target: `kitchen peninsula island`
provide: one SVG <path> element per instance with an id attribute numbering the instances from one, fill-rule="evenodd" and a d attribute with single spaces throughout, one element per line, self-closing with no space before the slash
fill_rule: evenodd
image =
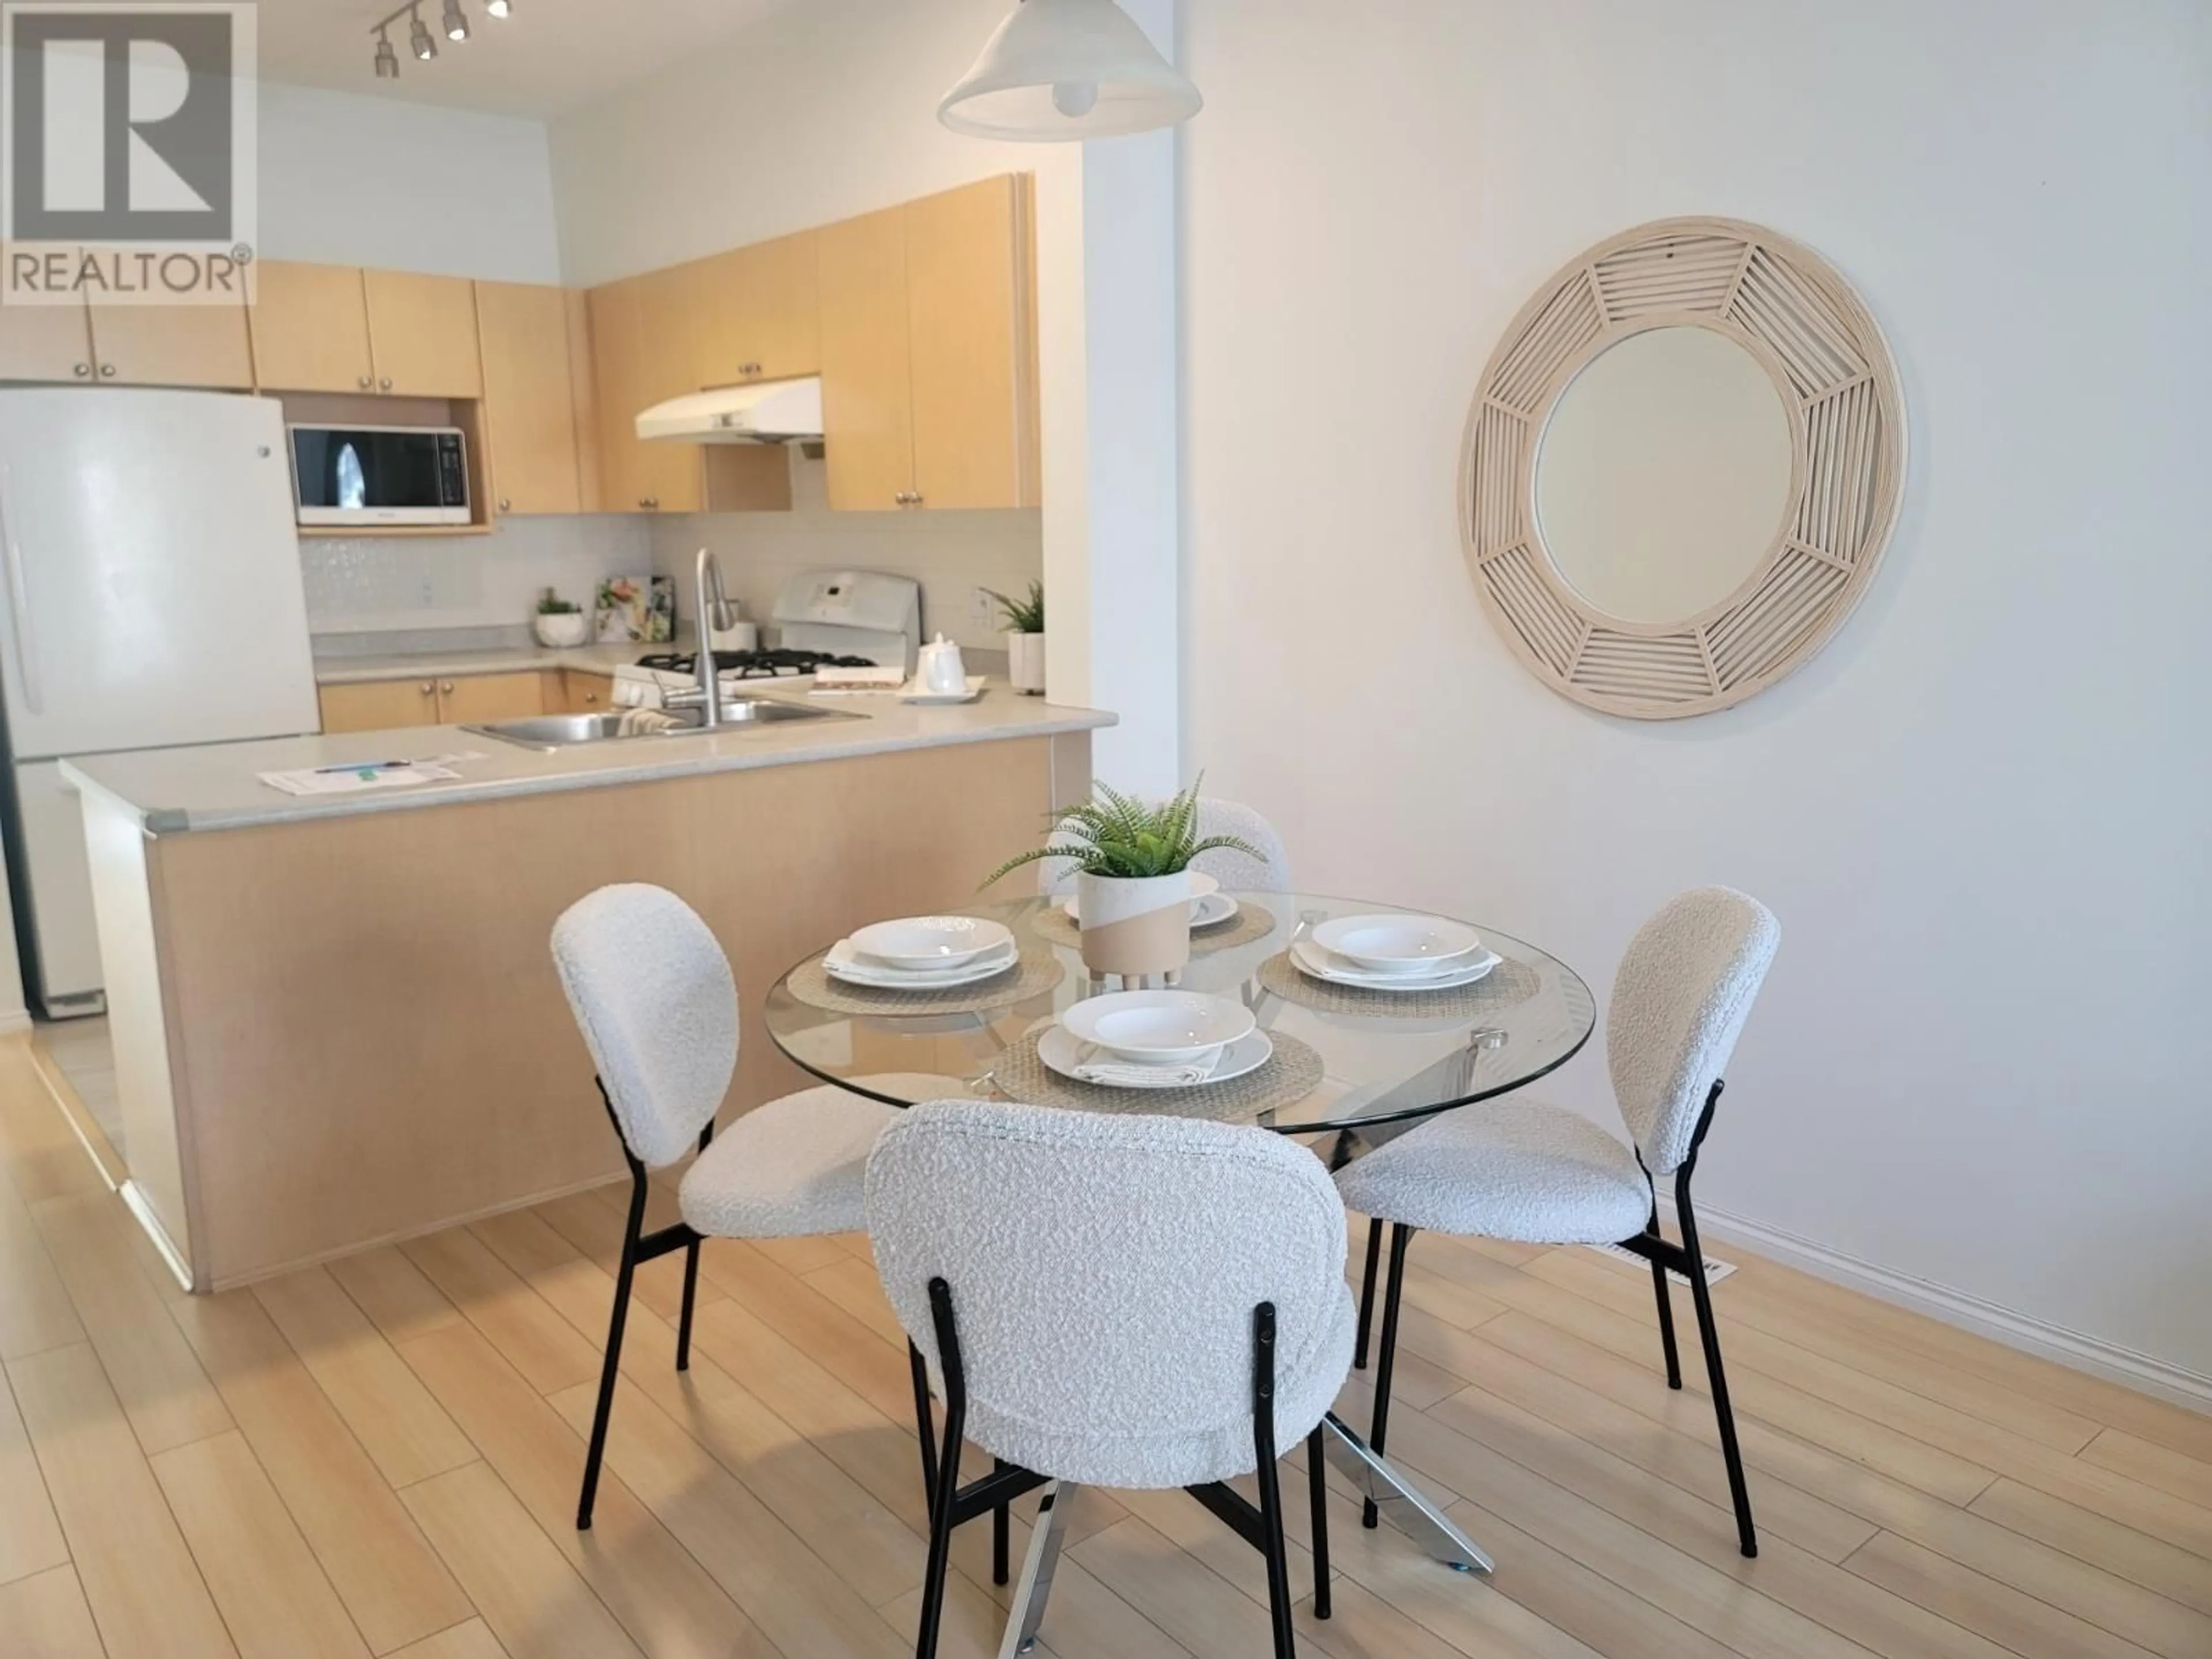
<path id="1" fill-rule="evenodd" d="M 737 969 L 744 1033 L 727 1114 L 805 1083 L 761 1031 L 760 1005 L 776 975 L 813 945 L 872 920 L 969 902 L 980 877 L 1035 840 L 1053 806 L 1088 789 L 1091 732 L 1113 717 L 994 691 L 973 706 L 920 708 L 881 697 L 816 701 L 847 716 L 534 750 L 452 726 L 108 755 L 64 763 L 83 801 L 133 1209 L 191 1289 L 216 1290 L 591 1185 L 621 1173 L 623 1158 L 548 954 L 550 926 L 566 905 L 606 882 L 654 882 L 679 894 L 708 921 Z M 258 781 L 260 773 L 434 755 L 455 757 L 453 781 L 334 795 L 289 796 Z"/>

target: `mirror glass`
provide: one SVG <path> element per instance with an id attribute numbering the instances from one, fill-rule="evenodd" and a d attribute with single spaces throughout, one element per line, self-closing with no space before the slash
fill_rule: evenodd
<path id="1" fill-rule="evenodd" d="M 1750 575 L 1781 527 L 1791 483 L 1791 426 L 1780 389 L 1757 358 L 1731 338 L 1711 329 L 1682 325 L 1631 335 L 1593 360 L 1571 383 L 1555 407 L 1538 448 L 1535 504 L 1543 539 L 1560 572 L 1594 607 L 1626 620 L 1656 623 L 1678 623 L 1725 599 Z"/>

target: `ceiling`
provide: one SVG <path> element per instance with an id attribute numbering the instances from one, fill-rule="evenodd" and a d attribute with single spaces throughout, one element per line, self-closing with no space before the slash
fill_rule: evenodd
<path id="1" fill-rule="evenodd" d="M 466 43 L 450 42 L 437 27 L 443 0 L 423 0 L 424 21 L 433 27 L 441 52 L 434 63 L 419 64 L 408 52 L 405 19 L 392 33 L 402 66 L 399 79 L 379 81 L 373 73 L 374 27 L 399 0 L 258 0 L 258 70 L 262 79 L 544 119 L 590 106 L 703 45 L 724 40 L 786 5 L 792 0 L 513 0 L 513 15 L 504 21 L 486 17 L 479 0 L 460 0 L 473 32 Z"/>

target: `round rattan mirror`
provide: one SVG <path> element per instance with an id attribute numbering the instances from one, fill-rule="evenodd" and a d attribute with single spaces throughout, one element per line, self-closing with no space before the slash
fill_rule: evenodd
<path id="1" fill-rule="evenodd" d="M 1485 371 L 1467 427 L 1460 488 L 1465 550 L 1487 611 L 1527 667 L 1565 696 L 1613 714 L 1674 719 L 1729 706 L 1781 679 L 1831 638 L 1871 581 L 1895 520 L 1903 483 L 1905 425 L 1893 362 L 1873 319 L 1839 273 L 1817 255 L 1764 228 L 1735 221 L 1698 218 L 1656 222 L 1600 244 L 1557 272 L 1514 320 Z"/>

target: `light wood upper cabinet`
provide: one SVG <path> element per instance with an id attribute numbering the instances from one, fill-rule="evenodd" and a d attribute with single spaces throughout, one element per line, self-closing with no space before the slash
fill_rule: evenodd
<path id="1" fill-rule="evenodd" d="M 250 327 L 258 386 L 284 391 L 349 392 L 374 391 L 377 379 L 371 349 L 363 273 L 356 268 L 264 260 L 258 268 L 255 304 L 251 307 Z"/>
<path id="2" fill-rule="evenodd" d="M 587 296 L 579 289 L 562 290 L 572 414 L 576 441 L 579 511 L 591 514 L 605 510 L 604 483 L 599 453 L 596 371 L 593 361 Z"/>
<path id="3" fill-rule="evenodd" d="M 684 443 L 641 441 L 635 434 L 635 416 L 654 404 L 700 387 L 690 356 L 685 299 L 690 279 L 684 268 L 678 267 L 614 282 L 590 290 L 588 301 L 598 407 L 602 495 L 609 511 L 699 511 L 704 496 L 700 447 Z"/>
<path id="4" fill-rule="evenodd" d="M 1033 506 L 1039 500 L 1030 190 L 1027 175 L 1008 175 L 909 203 L 904 209 L 915 458 L 913 489 L 921 506 L 947 508 Z"/>
<path id="5" fill-rule="evenodd" d="M 818 233 L 805 232 L 730 251 L 684 268 L 689 277 L 688 310 L 694 360 L 702 387 L 814 374 L 820 369 Z"/>
<path id="6" fill-rule="evenodd" d="M 483 357 L 483 394 L 495 505 L 501 514 L 574 514 L 582 510 L 577 416 L 569 356 L 568 294 L 560 288 L 526 284 L 478 283 L 475 293 Z M 596 447 L 596 434 L 585 432 L 583 448 Z"/>
<path id="7" fill-rule="evenodd" d="M 906 506 L 913 488 L 913 410 L 907 287 L 905 210 L 896 207 L 842 222 L 818 232 L 820 258 L 820 332 L 828 503 L 835 510 L 890 510 Z"/>
<path id="8" fill-rule="evenodd" d="M 1030 179 L 1009 174 L 830 227 L 820 232 L 821 350 L 830 506 L 843 510 L 1033 506 L 1039 498 L 1033 264 Z"/>
<path id="9" fill-rule="evenodd" d="M 397 395 L 473 398 L 483 395 L 472 283 L 465 278 L 369 270 L 362 273 L 369 338 L 378 392 Z"/>
<path id="10" fill-rule="evenodd" d="M 249 391 L 256 383 L 243 299 L 228 305 L 158 306 L 91 303 L 88 316 L 96 376 L 102 383 Z"/>

